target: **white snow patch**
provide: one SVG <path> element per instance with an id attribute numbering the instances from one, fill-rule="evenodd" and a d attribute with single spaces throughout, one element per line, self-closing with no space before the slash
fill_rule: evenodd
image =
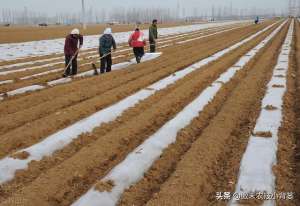
<path id="1" fill-rule="evenodd" d="M 19 94 L 23 94 L 23 93 L 35 91 L 40 90 L 45 88 L 44 86 L 38 85 L 33 85 L 25 87 L 18 89 L 5 93 L 9 96 L 14 96 Z"/>
<path id="2" fill-rule="evenodd" d="M 25 80 L 30 79 L 32 78 L 41 76 L 46 75 L 52 73 L 54 73 L 59 72 L 64 70 L 64 68 L 57 68 L 59 69 L 55 69 L 48 71 L 36 74 L 27 76 L 20 78 L 20 80 Z"/>
<path id="3" fill-rule="evenodd" d="M 55 86 L 55 85 L 67 83 L 72 81 L 72 78 L 68 77 L 67 78 L 63 78 L 56 80 L 51 81 L 46 84 L 50 86 Z"/>
<path id="4" fill-rule="evenodd" d="M 221 33 L 222 33 L 236 29 L 237 28 L 230 28 L 232 29 L 221 30 L 223 31 L 215 32 L 215 33 L 202 36 L 190 39 L 177 42 L 177 44 L 182 44 L 193 41 L 197 40 L 211 36 Z"/>

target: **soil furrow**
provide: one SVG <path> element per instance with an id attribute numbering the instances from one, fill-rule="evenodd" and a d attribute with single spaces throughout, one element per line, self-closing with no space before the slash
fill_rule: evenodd
<path id="1" fill-rule="evenodd" d="M 300 68 L 299 70 L 300 64 L 300 25 L 299 20 L 296 21 L 296 37 L 295 41 L 296 51 L 295 50 L 296 59 L 295 64 L 296 62 L 296 76 L 297 74 L 296 83 L 296 127 L 296 131 L 295 135 L 296 139 L 296 145 L 295 164 L 296 162 L 295 168 L 296 166 L 295 175 L 296 183 L 295 187 L 296 199 L 296 205 L 299 206 L 300 204 L 300 137 L 300 88 Z"/>

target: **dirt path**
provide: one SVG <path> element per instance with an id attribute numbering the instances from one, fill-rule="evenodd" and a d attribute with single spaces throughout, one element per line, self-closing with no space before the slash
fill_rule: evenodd
<path id="1" fill-rule="evenodd" d="M 80 137 L 80 141 L 76 142 L 64 151 L 59 153 L 40 164 L 36 161 L 30 165 L 29 171 L 19 172 L 15 181 L 7 185 L 7 188 L 14 188 L 2 195 L 7 197 L 11 194 L 14 194 L 0 205 L 12 205 L 11 202 L 16 199 L 21 199 L 23 205 L 68 205 L 85 192 L 94 184 L 97 179 L 107 173 L 110 169 L 124 158 L 127 154 L 181 110 L 186 105 L 190 102 L 205 88 L 224 71 L 239 59 L 239 57 L 259 42 L 265 34 L 241 47 L 227 55 L 218 61 L 200 70 L 194 72 L 170 87 L 159 92 L 128 111 L 117 120 L 108 124 L 95 129 L 91 134 L 85 134 Z M 34 195 L 34 191 L 39 191 L 39 196 Z M 241 30 L 240 34 L 232 35 L 241 38 Z M 145 82 L 147 79 L 145 78 L 139 81 Z M 16 189 L 21 189 L 16 194 Z M 245 31 L 244 35 L 250 33 Z M 222 48 L 226 45 L 222 43 Z"/>
<path id="2" fill-rule="evenodd" d="M 218 205 L 216 204 L 225 205 L 225 202 L 216 202 L 215 199 L 216 192 L 233 191 L 239 167 L 238 163 L 245 147 L 249 133 L 254 121 L 260 110 L 260 103 L 266 88 L 266 84 L 271 76 L 273 68 L 276 64 L 279 51 L 286 34 L 288 25 L 286 25 L 268 48 L 246 66 L 246 70 L 241 71 L 238 75 L 246 76 L 233 90 L 222 106 L 220 110 L 214 118 L 210 121 L 208 126 L 197 136 L 190 149 L 181 157 L 179 162 L 174 161 L 173 169 L 165 174 L 165 180 L 158 184 L 150 197 L 140 204 L 136 205 L 143 205 L 146 201 L 148 205 Z M 135 202 L 132 197 L 136 196 L 136 190 L 131 188 L 122 201 L 130 201 L 123 204 L 124 206 Z M 159 182 L 159 178 L 153 177 L 151 174 L 141 181 L 146 184 L 149 183 Z M 164 157 L 168 153 L 173 151 L 168 149 L 163 157 L 155 163 L 163 166 Z M 191 128 L 197 128 L 197 122 Z M 171 160 L 165 160 L 166 162 Z M 147 188 L 146 186 L 141 188 Z"/>

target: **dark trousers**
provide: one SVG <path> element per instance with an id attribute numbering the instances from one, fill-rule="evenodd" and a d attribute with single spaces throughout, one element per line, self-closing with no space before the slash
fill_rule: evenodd
<path id="1" fill-rule="evenodd" d="M 100 53 L 101 62 L 100 71 L 102 73 L 106 72 L 110 72 L 111 71 L 112 63 L 112 58 L 111 54 L 108 55 Z"/>
<path id="2" fill-rule="evenodd" d="M 156 43 L 151 41 L 150 42 L 150 53 L 152 53 L 156 52 Z"/>
<path id="3" fill-rule="evenodd" d="M 74 59 L 72 61 L 68 67 L 65 72 L 65 75 L 76 75 L 77 73 L 77 54 Z M 72 58 L 73 57 L 69 55 L 65 55 L 65 66 L 67 66 Z"/>
<path id="4" fill-rule="evenodd" d="M 145 54 L 144 49 L 144 47 L 134 47 L 133 50 L 134 54 L 136 58 L 137 63 L 140 63 L 141 59 L 144 55 Z"/>

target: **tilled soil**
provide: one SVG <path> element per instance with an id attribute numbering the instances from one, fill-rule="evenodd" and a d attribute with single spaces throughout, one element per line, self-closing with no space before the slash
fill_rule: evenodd
<path id="1" fill-rule="evenodd" d="M 239 168 L 239 162 L 247 142 L 251 129 L 260 110 L 260 103 L 265 91 L 267 83 L 271 76 L 273 68 L 277 60 L 278 52 L 285 37 L 287 30 L 287 26 L 283 29 L 266 50 L 266 47 L 263 52 L 246 66 L 246 70 L 239 72 L 239 76 L 246 72 L 247 75 L 233 90 L 231 94 L 223 104 L 220 110 L 196 139 L 189 150 L 180 159 L 171 175 L 158 188 L 146 205 L 226 205 L 226 202 L 217 202 L 215 196 L 217 192 L 233 192 Z"/>
<path id="2" fill-rule="evenodd" d="M 177 135 L 177 141 L 164 151 L 162 155 L 140 181 L 131 187 L 122 195 L 119 205 L 181 205 L 227 205 L 225 201 L 215 201 L 216 192 L 233 192 L 237 180 L 240 161 L 248 142 L 249 135 L 254 126 L 260 110 L 261 102 L 266 90 L 266 85 L 270 78 L 283 42 L 287 33 L 288 24 L 246 65 L 243 70 L 239 71 L 229 83 L 224 84 L 216 96 L 192 122 Z M 272 32 L 278 25 L 213 62 L 195 71 L 130 108 L 114 121 L 96 127 L 91 133 L 83 134 L 69 145 L 54 154 L 39 161 L 31 161 L 28 169 L 17 172 L 15 178 L 0 187 L 0 206 L 16 205 L 29 206 L 63 206 L 70 205 L 86 192 L 127 156 L 134 149 L 176 115 L 233 64 Z M 274 22 L 267 22 L 259 25 L 253 25 L 179 45 L 164 48 L 162 56 L 157 59 L 107 74 L 78 80 L 43 90 L 9 98 L 0 103 L 0 159 L 23 148 L 36 144 L 48 136 L 98 111 L 107 107 L 163 78 L 246 38 Z M 299 162 L 295 157 L 297 132 L 296 119 L 300 120 L 296 103 L 292 100 L 297 96 L 298 62 L 299 23 L 297 21 L 288 81 L 288 91 L 285 97 L 284 120 L 280 131 L 278 161 L 278 167 L 274 169 L 277 179 L 277 189 L 281 191 L 300 191 L 296 183 L 299 178 L 296 167 Z M 20 86 L 57 78 L 56 73 L 27 81 L 11 84 Z M 99 190 L 110 190 L 115 183 L 111 182 L 107 184 L 96 184 Z M 13 154 L 14 158 L 22 159 L 27 158 L 27 153 Z M 278 205 L 285 205 L 285 202 L 278 202 Z M 114 62 L 125 60 L 121 58 Z"/>
<path id="3" fill-rule="evenodd" d="M 192 75 L 191 76 L 197 84 L 196 84 L 198 87 L 202 85 L 198 83 L 202 78 L 204 82 L 204 86 L 201 87 L 208 86 L 208 83 L 209 79 L 215 79 L 220 73 L 221 72 L 228 68 L 230 65 L 234 63 L 239 56 L 241 56 L 241 53 L 244 53 L 260 41 L 263 37 L 267 35 L 268 34 L 264 34 L 264 35 L 255 40 L 243 47 L 238 51 L 233 56 L 227 57 L 228 61 L 227 65 L 224 65 L 224 61 L 221 61 L 217 64 L 220 65 L 212 69 L 205 69 L 198 72 L 202 75 L 200 80 L 197 76 L 197 78 Z M 155 119 L 157 112 L 161 114 L 161 110 L 155 112 L 156 109 L 161 107 L 161 102 L 157 103 L 156 103 L 157 107 L 152 106 L 153 112 L 149 112 L 151 113 L 154 119 Z M 141 106 L 141 110 L 137 111 L 142 111 L 150 105 L 151 105 L 158 101 L 154 98 L 157 96 L 153 96 L 154 100 L 150 101 L 150 100 L 148 101 L 153 102 L 153 103 L 144 103 L 147 105 Z M 187 95 L 182 91 L 186 90 L 189 91 L 193 91 L 195 96 L 195 92 L 194 89 L 184 89 L 180 87 L 179 88 L 180 83 L 176 83 L 178 84 L 175 84 L 182 92 L 177 93 L 177 94 L 181 93 Z M 172 101 L 170 102 L 170 97 L 165 97 L 166 101 L 170 103 L 177 105 L 178 105 L 178 101 Z M 141 115 L 141 121 L 133 120 L 130 121 L 130 123 L 135 122 L 144 122 L 147 121 L 142 119 L 145 119 L 144 115 Z M 105 130 L 100 131 L 101 136 L 105 135 L 106 130 L 110 130 L 108 126 L 107 126 L 103 128 Z M 71 150 L 73 153 L 74 149 L 76 150 L 74 151 L 79 150 L 80 146 L 81 145 L 75 144 L 76 147 L 73 147 L 73 149 L 69 149 L 66 151 Z M 56 158 L 59 160 L 59 159 L 63 159 L 66 154 L 62 152 L 61 154 L 62 154 L 60 158 Z M 120 119 L 113 124 L 115 128 L 117 124 L 115 123 L 120 124 Z M 188 79 L 184 79 L 185 83 L 186 81 L 189 86 L 190 84 L 190 80 Z M 157 120 L 153 120 L 151 121 L 159 122 L 159 120 L 163 122 L 163 118 L 161 118 Z M 173 108 L 173 110 L 177 107 L 173 106 L 168 106 L 169 109 Z M 135 110 L 136 111 L 132 114 L 138 114 L 140 113 Z M 184 103 L 186 104 L 191 100 L 187 98 L 187 102 Z M 84 142 L 86 138 L 83 137 L 82 139 Z M 166 95 L 169 91 L 164 91 Z M 30 176 L 32 176 L 33 172 L 30 172 Z M 53 163 L 53 160 L 47 160 Z M 102 141 L 98 140 L 96 140 L 100 143 Z M 82 143 L 82 141 L 78 141 L 78 143 Z M 37 169 L 33 167 L 33 171 Z M 150 120 L 150 125 L 153 124 Z M 130 125 L 127 122 L 126 126 Z M 121 137 L 125 135 L 118 135 L 119 136 Z M 121 123 L 122 123 L 127 121 L 121 121 Z M 20 179 L 26 179 L 24 178 L 20 177 Z M 122 127 L 123 129 L 127 127 Z M 127 149 L 125 150 L 129 149 L 131 148 L 125 148 Z M 80 154 L 79 157 L 80 155 L 82 159 L 82 157 Z M 36 171 L 39 172 L 40 174 L 40 171 Z M 167 111 L 166 109 L 165 112 Z"/>
<path id="4" fill-rule="evenodd" d="M 156 60 L 133 66 L 129 69 L 120 71 L 116 71 L 106 75 L 84 79 L 67 84 L 48 89 L 25 96 L 3 102 L 0 106 L 6 113 L 11 109 L 15 111 L 18 106 L 17 112 L 1 116 L 0 131 L 0 157 L 5 155 L 15 150 L 29 146 L 39 141 L 43 138 L 99 110 L 108 106 L 150 84 L 162 78 L 191 64 L 191 63 L 210 55 L 221 49 L 230 45 L 245 37 L 239 34 L 242 33 L 247 36 L 259 28 L 247 28 L 251 31 L 246 30 L 231 32 L 228 42 L 224 39 L 220 45 L 221 40 L 218 40 L 218 36 L 212 37 L 212 41 L 206 40 L 201 40 L 192 44 L 198 49 L 196 51 L 191 45 L 179 46 L 179 49 L 173 48 L 165 52 L 166 54 Z M 179 51 L 187 51 L 179 56 Z"/>
<path id="5" fill-rule="evenodd" d="M 300 90 L 300 72 L 299 68 L 300 62 L 300 25 L 299 21 L 295 21 L 295 30 L 293 40 L 292 53 L 290 57 L 290 71 L 288 77 L 288 92 L 285 97 L 285 101 L 284 108 L 285 114 L 283 124 L 280 131 L 279 148 L 280 146 L 278 157 L 278 166 L 275 171 L 276 171 L 278 178 L 277 183 L 277 187 L 279 191 L 293 193 L 295 200 L 288 204 L 284 201 L 277 201 L 277 205 L 285 205 L 289 206 L 300 205 L 300 143 L 299 139 L 300 135 L 300 103 L 300 98 L 299 94 Z"/>

